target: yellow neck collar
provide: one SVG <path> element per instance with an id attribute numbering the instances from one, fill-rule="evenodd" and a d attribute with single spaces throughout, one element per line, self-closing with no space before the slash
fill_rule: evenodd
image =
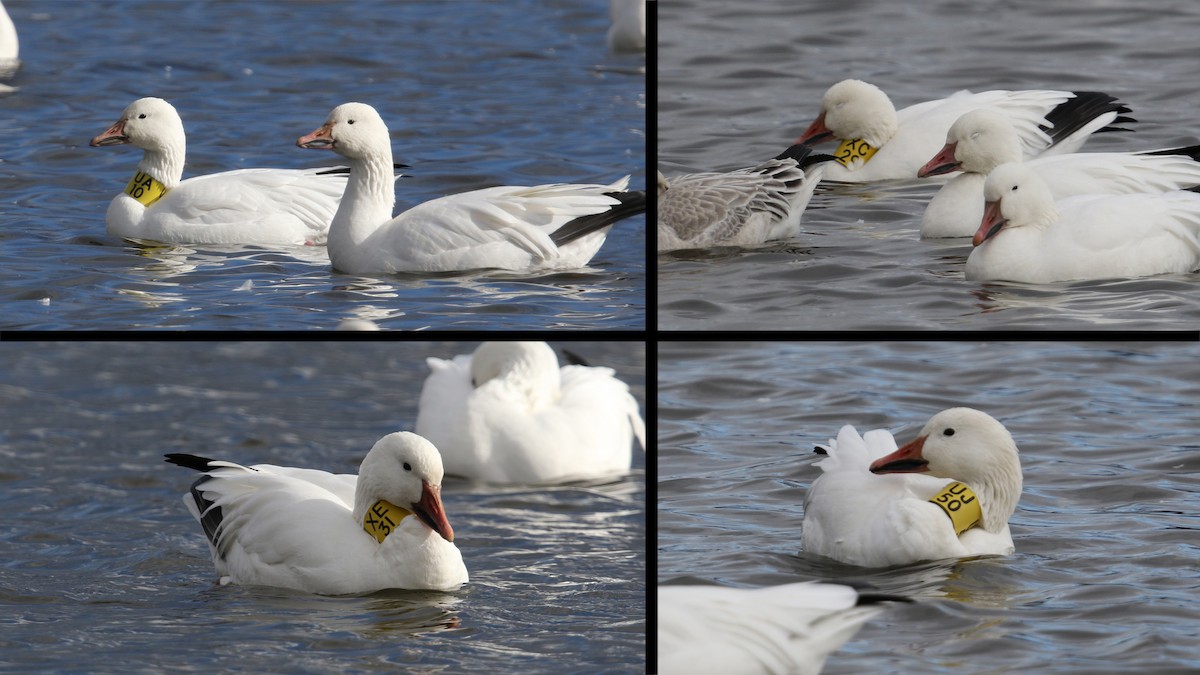
<path id="1" fill-rule="evenodd" d="M 861 160 L 861 164 L 867 163 L 879 149 L 871 146 L 861 139 L 853 139 L 851 140 L 843 140 L 834 153 L 835 161 L 848 168 L 855 168 L 851 166 L 857 160 Z"/>
<path id="2" fill-rule="evenodd" d="M 412 514 L 409 510 L 397 506 L 385 500 L 379 500 L 368 509 L 363 521 L 363 529 L 369 534 L 375 537 L 380 544 L 386 537 L 396 529 L 404 518 Z"/>
<path id="3" fill-rule="evenodd" d="M 148 207 L 160 199 L 168 190 L 165 185 L 143 172 L 137 171 L 123 192 L 132 197 L 144 206 Z"/>
<path id="4" fill-rule="evenodd" d="M 982 509 L 977 495 L 966 485 L 960 482 L 952 482 L 944 488 L 929 501 L 941 508 L 952 521 L 957 536 L 979 524 L 982 518 Z"/>

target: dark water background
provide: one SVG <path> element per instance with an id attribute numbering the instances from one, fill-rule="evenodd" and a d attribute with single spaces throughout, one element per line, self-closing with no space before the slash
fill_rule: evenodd
<path id="1" fill-rule="evenodd" d="M 749 588 L 808 579 L 851 579 L 918 599 L 871 620 L 854 639 L 828 660 L 826 673 L 1195 672 L 1200 669 L 1196 638 L 1200 615 L 1200 453 L 1195 412 L 1200 395 L 1195 376 L 1195 343 L 665 343 L 659 348 L 658 561 L 658 582 L 689 575 Z M 842 424 L 889 429 L 901 444 L 912 439 L 933 413 L 960 404 L 982 409 L 1006 424 L 1020 448 L 1025 490 L 1010 523 L 1017 552 L 1012 556 L 936 562 L 879 570 L 850 567 L 799 552 L 804 494 L 819 473 L 811 447 L 834 437 Z"/>
<path id="2" fill-rule="evenodd" d="M 384 434 L 413 427 L 426 356 L 448 357 L 474 349 L 473 343 L 177 343 L 0 343 L 0 505 L 0 672 L 162 672 L 165 668 L 215 672 L 641 672 L 645 666 L 645 453 L 635 450 L 633 475 L 614 483 L 541 489 L 484 487 L 456 478 L 443 482 L 443 500 L 471 581 L 453 593 L 386 591 L 362 597 L 324 597 L 265 587 L 219 586 L 201 530 L 180 501 L 196 475 L 162 461 L 164 452 L 186 452 L 247 463 L 275 463 L 353 473 L 368 449 Z M 611 366 L 645 404 L 645 351 L 641 343 L 559 343 L 598 365 Z"/>
<path id="3" fill-rule="evenodd" d="M 659 11 L 658 164 L 665 174 L 739 168 L 769 159 L 791 143 L 817 114 L 824 90 L 844 78 L 864 79 L 885 89 L 898 109 L 965 89 L 1056 89 L 1106 91 L 1130 105 L 1139 121 L 1133 134 L 1101 134 L 1083 148 L 1092 151 L 1134 151 L 1198 143 L 1195 36 L 1200 29 L 1200 5 L 1182 0 L 1149 3 L 1012 1 L 1007 3 L 814 1 L 766 0 L 731 4 L 716 0 L 680 0 L 662 3 Z M 1036 285 L 1002 282 L 967 282 L 962 271 L 971 245 L 967 239 L 920 241 L 918 234 L 921 213 L 938 187 L 915 180 L 879 186 L 820 187 L 802 221 L 800 239 L 752 251 L 724 250 L 658 256 L 658 309 L 661 329 L 707 329 L 1115 329 L 1195 328 L 1200 322 L 1200 297 L 1197 274 Z"/>
<path id="4" fill-rule="evenodd" d="M 141 154 L 130 147 L 90 148 L 87 141 L 115 122 L 124 107 L 141 96 L 165 97 L 179 110 L 189 137 L 185 177 L 248 167 L 303 167 L 335 162 L 335 155 L 296 149 L 295 139 L 319 126 L 334 106 L 353 99 L 374 105 L 390 128 L 396 160 L 413 166 L 397 186 L 397 209 L 450 193 L 496 185 L 559 182 L 610 182 L 631 173 L 633 188 L 645 187 L 645 56 L 607 54 L 608 5 L 604 0 L 407 2 L 123 0 L 100 4 L 78 0 L 10 0 L 4 4 L 18 29 L 23 67 L 11 83 L 20 89 L 0 99 L 0 328 L 75 329 L 330 329 L 347 317 L 369 318 L 386 328 L 538 329 L 563 327 L 640 329 L 645 323 L 645 222 L 642 215 L 619 223 L 588 269 L 540 276 L 490 272 L 443 275 L 362 277 L 332 273 L 323 248 L 273 250 L 257 246 L 139 247 L 106 236 L 104 210 L 127 181 Z"/>

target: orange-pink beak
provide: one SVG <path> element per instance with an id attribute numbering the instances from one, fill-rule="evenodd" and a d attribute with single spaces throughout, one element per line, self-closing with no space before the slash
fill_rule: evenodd
<path id="1" fill-rule="evenodd" d="M 1001 202 L 997 200 L 998 201 L 986 202 L 984 214 L 981 223 L 972 240 L 973 246 L 978 246 L 988 239 L 996 235 L 1002 228 L 1006 221 L 1001 213 Z"/>
<path id="2" fill-rule="evenodd" d="M 453 530 L 444 511 L 440 497 L 440 486 L 436 486 L 423 481 L 423 486 L 420 500 L 412 505 L 412 511 L 429 527 L 449 542 L 453 542 L 454 536 Z"/>
<path id="3" fill-rule="evenodd" d="M 924 459 L 922 453 L 926 436 L 922 436 L 901 447 L 892 453 L 877 460 L 870 465 L 869 470 L 874 474 L 893 473 L 919 473 L 928 471 L 928 461 Z"/>
<path id="4" fill-rule="evenodd" d="M 832 131 L 828 129 L 825 123 L 825 112 L 821 112 L 818 116 L 802 134 L 793 143 L 793 145 L 799 144 L 808 145 L 815 145 L 832 139 L 834 135 Z"/>
<path id="5" fill-rule="evenodd" d="M 957 143 L 947 143 L 935 156 L 919 169 L 918 176 L 922 178 L 937 175 L 949 173 L 960 169 L 962 164 L 955 158 Z"/>
<path id="6" fill-rule="evenodd" d="M 101 134 L 91 139 L 90 146 L 94 147 L 105 146 L 127 143 L 130 142 L 124 131 L 125 120 L 121 119 Z"/>
<path id="7" fill-rule="evenodd" d="M 333 149 L 335 142 L 332 138 L 331 132 L 332 128 L 330 124 L 326 124 L 307 135 L 300 137 L 296 143 L 300 148 L 319 149 Z"/>

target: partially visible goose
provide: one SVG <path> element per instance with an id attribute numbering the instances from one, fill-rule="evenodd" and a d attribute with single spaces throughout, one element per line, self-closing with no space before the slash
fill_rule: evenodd
<path id="1" fill-rule="evenodd" d="M 819 673 L 829 655 L 854 635 L 863 623 L 882 611 L 881 601 L 907 600 L 899 597 L 867 594 L 845 585 L 813 582 L 801 582 L 754 589 L 699 585 L 658 585 L 658 672 L 664 674 L 789 673 L 806 675 Z"/>
<path id="2" fill-rule="evenodd" d="M 624 475 L 630 470 L 633 441 L 645 448 L 644 425 L 635 399 L 610 368 L 560 364 L 552 348 L 544 342 L 483 342 L 471 355 L 460 355 L 451 360 L 427 358 L 431 372 L 422 388 L 415 430 L 439 447 L 448 473 L 494 483 L 544 484 Z"/>
<path id="3" fill-rule="evenodd" d="M 1022 161 L 1023 153 L 1020 138 L 1007 117 L 992 110 L 980 109 L 963 114 L 950 128 L 944 147 L 919 170 L 918 175 L 923 177 L 962 171 L 948 181 L 927 205 L 920 228 L 922 238 L 973 236 L 982 218 L 984 206 L 983 185 L 987 174 L 1000 164 Z M 1026 165 L 1045 181 L 1055 199 L 1086 194 L 1160 193 L 1200 186 L 1200 145 L 1138 153 L 1070 153 L 1036 157 L 1025 161 Z"/>
<path id="4" fill-rule="evenodd" d="M 876 86 L 857 80 L 845 80 L 830 87 L 823 97 L 820 113 L 796 142 L 810 144 L 836 138 L 842 143 L 834 154 L 839 163 L 826 169 L 825 180 L 855 182 L 916 178 L 918 169 L 943 145 L 948 129 L 963 113 L 980 108 L 992 109 L 1007 116 L 1018 131 L 1026 159 L 1046 153 L 1074 152 L 1095 132 L 1107 129 L 1112 123 L 1134 121 L 1120 115 L 1130 110 L 1104 93 L 1039 90 L 1011 91 L 999 90 L 976 93 L 960 91 L 946 98 L 913 105 L 897 112 L 888 96 Z"/>
<path id="5" fill-rule="evenodd" d="M 1035 283 L 1090 279 L 1127 278 L 1173 273 L 1186 273 L 1200 268 L 1200 195 L 1186 190 L 1156 194 L 1090 195 L 1070 197 L 1056 202 L 1046 182 L 1024 163 L 1001 164 L 988 175 L 984 188 L 986 207 L 964 270 L 967 280 L 1002 280 Z"/>
<path id="6" fill-rule="evenodd" d="M 19 54 L 19 44 L 18 35 L 14 24 L 4 7 L 0 1 L 0 77 L 9 77 L 20 67 Z M 0 85 L 0 91 L 7 91 L 12 89 Z"/>
<path id="7" fill-rule="evenodd" d="M 110 128 L 90 141 L 92 146 L 130 144 L 145 151 L 133 177 L 123 192 L 112 199 L 106 214 L 108 232 L 113 236 L 171 243 L 215 244 L 323 244 L 346 182 L 345 174 L 331 174 L 321 170 L 242 169 L 181 180 L 185 161 L 186 139 L 182 122 L 175 108 L 160 98 L 142 98 L 130 104 Z"/>
<path id="8" fill-rule="evenodd" d="M 699 173 L 674 176 L 668 181 L 658 173 L 657 250 L 661 252 L 715 246 L 754 246 L 768 241 L 792 238 L 798 234 L 801 217 L 831 156 L 815 154 L 806 146 L 796 144 L 776 157 L 754 167 L 722 173 Z"/>
<path id="9" fill-rule="evenodd" d="M 334 269 L 352 274 L 459 271 L 481 269 L 532 271 L 571 269 L 585 266 L 603 244 L 608 230 L 618 220 L 645 211 L 645 192 L 627 192 L 628 176 L 612 184 L 553 184 L 530 187 L 496 187 L 455 194 L 422 203 L 392 217 L 395 195 L 391 179 L 392 155 L 389 131 L 375 109 L 363 103 L 346 103 L 335 108 L 321 127 L 297 140 L 298 147 L 333 150 L 347 159 L 352 169 L 346 192 L 330 228 L 328 250 Z"/>
<path id="10" fill-rule="evenodd" d="M 645 29 L 646 0 L 610 0 L 610 25 L 606 37 L 608 49 L 613 52 L 642 52 L 646 50 Z"/>
<path id="11" fill-rule="evenodd" d="M 439 496 L 443 470 L 436 447 L 414 433 L 396 432 L 381 438 L 364 457 L 358 475 L 335 475 L 323 471 L 262 464 L 248 467 L 186 454 L 167 454 L 167 462 L 205 472 L 183 499 L 190 513 L 203 527 L 220 583 L 278 586 L 325 595 L 362 594 L 390 588 L 452 590 L 467 582 L 468 576 Z"/>
<path id="12" fill-rule="evenodd" d="M 823 470 L 805 497 L 802 542 L 804 551 L 862 567 L 905 565 L 920 561 L 980 555 L 1009 555 L 1014 549 L 1008 522 L 1015 509 L 1023 485 L 1017 447 L 1004 425 L 985 413 L 969 408 L 950 408 L 933 416 L 913 441 L 898 449 L 887 430 L 873 430 L 860 437 L 853 426 L 845 425 L 824 450 L 829 456 L 816 464 Z"/>

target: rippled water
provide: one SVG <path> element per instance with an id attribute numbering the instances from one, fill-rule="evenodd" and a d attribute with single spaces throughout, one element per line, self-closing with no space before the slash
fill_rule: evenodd
<path id="1" fill-rule="evenodd" d="M 689 575 L 741 586 L 760 586 L 814 578 L 851 579 L 917 598 L 914 604 L 894 607 L 871 622 L 827 662 L 827 673 L 1094 672 L 1195 672 L 1200 666 L 1195 634 L 1200 616 L 1200 457 L 1195 414 L 1200 395 L 1195 379 L 1196 343 L 665 343 L 659 348 L 658 581 Z M 1011 522 L 1016 554 L 870 571 L 799 553 L 803 496 L 817 474 L 812 446 L 835 436 L 840 425 L 890 429 L 900 443 L 910 440 L 935 411 L 964 404 L 987 411 L 1008 426 L 1021 451 L 1025 489 Z"/>
<path id="2" fill-rule="evenodd" d="M 1106 91 L 1131 105 L 1138 121 L 1133 134 L 1101 134 L 1085 150 L 1131 151 L 1197 143 L 1194 40 L 1200 25 L 1200 5 L 1180 0 L 1147 6 L 1122 2 L 1054 3 L 1021 0 L 1001 4 L 951 2 L 887 3 L 769 0 L 733 4 L 710 0 L 662 2 L 659 12 L 658 163 L 665 174 L 750 166 L 778 154 L 816 115 L 826 87 L 848 77 L 863 79 L 881 86 L 899 108 L 960 90 L 1045 88 Z M 1031 329 L 1194 328 L 1200 318 L 1197 274 L 1042 285 L 964 281 L 963 267 L 971 245 L 965 240 L 919 241 L 920 214 L 937 187 L 913 181 L 883 186 L 821 187 L 805 215 L 800 239 L 751 251 L 727 250 L 658 256 L 659 319 L 661 328 L 914 329 Z"/>
<path id="3" fill-rule="evenodd" d="M 180 502 L 195 474 L 163 462 L 163 452 L 186 452 L 250 463 L 279 463 L 353 473 L 369 447 L 385 433 L 412 427 L 426 356 L 448 357 L 474 349 L 473 343 L 253 343 L 0 343 L 0 488 L 0 671 L 151 672 L 185 668 L 210 672 L 639 672 L 645 665 L 645 452 L 634 452 L 634 474 L 615 483 L 542 489 L 485 487 L 447 478 L 442 498 L 472 580 L 453 593 L 390 591 L 359 597 L 323 597 L 264 587 L 219 586 L 201 530 Z M 562 343 L 594 364 L 614 367 L 644 406 L 645 351 L 641 343 Z"/>
<path id="4" fill-rule="evenodd" d="M 50 329 L 104 328 L 273 329 L 334 328 L 344 317 L 370 318 L 386 328 L 534 329 L 563 327 L 641 329 L 645 323 L 645 222 L 642 215 L 619 223 L 588 269 L 534 277 L 490 272 L 455 275 L 362 277 L 332 273 L 323 249 L 264 250 L 260 247 L 143 248 L 106 236 L 104 216 L 109 200 L 122 189 L 141 154 L 129 147 L 89 148 L 88 141 L 113 123 L 127 104 L 141 96 L 162 96 L 178 107 L 189 135 L 186 177 L 246 167 L 302 167 L 335 162 L 335 155 L 296 149 L 295 139 L 319 126 L 333 106 L 353 99 L 375 105 L 391 129 L 396 160 L 412 165 L 397 187 L 397 209 L 439 196 L 493 185 L 612 181 L 632 173 L 632 187 L 644 188 L 645 73 L 643 55 L 609 56 L 604 45 L 609 13 L 605 2 L 366 2 L 255 0 L 94 3 L 14 0 L 4 3 L 19 31 L 23 68 L 12 82 L 18 92 L 0 96 L 0 130 L 5 140 L 0 169 L 0 327 Z"/>

